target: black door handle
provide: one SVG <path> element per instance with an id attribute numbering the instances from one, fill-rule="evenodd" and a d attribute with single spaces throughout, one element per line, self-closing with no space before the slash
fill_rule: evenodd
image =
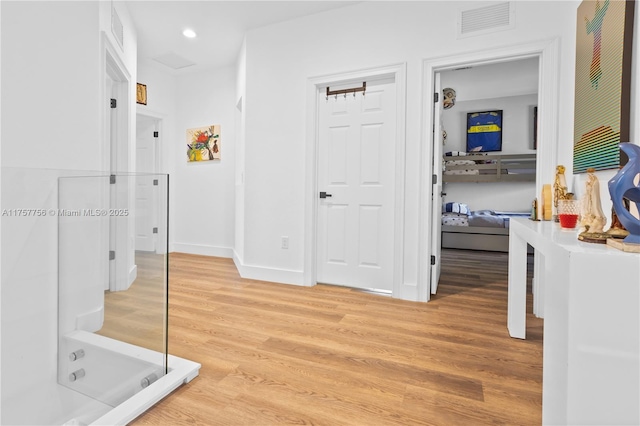
<path id="1" fill-rule="evenodd" d="M 320 192 L 319 197 L 322 199 L 329 197 L 332 197 L 332 194 L 329 194 L 325 192 Z"/>

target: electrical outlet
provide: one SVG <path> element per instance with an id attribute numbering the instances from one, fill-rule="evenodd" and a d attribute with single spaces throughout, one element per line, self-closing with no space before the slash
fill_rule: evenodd
<path id="1" fill-rule="evenodd" d="M 288 236 L 285 236 L 281 237 L 281 248 L 284 249 L 288 249 L 289 247 L 289 238 Z"/>

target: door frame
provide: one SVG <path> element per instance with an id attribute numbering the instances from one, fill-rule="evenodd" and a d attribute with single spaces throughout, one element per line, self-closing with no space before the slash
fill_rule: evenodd
<path id="1" fill-rule="evenodd" d="M 440 211 L 443 198 L 443 193 L 444 189 L 442 175 L 443 168 L 441 159 L 436 157 L 436 153 L 441 158 L 443 152 L 442 143 L 442 115 L 444 111 L 443 104 L 444 96 L 439 95 L 437 101 L 434 98 L 433 118 L 432 153 L 431 157 L 432 175 L 436 177 L 432 182 L 432 191 L 430 212 L 432 215 L 430 223 L 431 229 L 431 255 L 436 251 L 434 259 L 440 260 L 441 254 L 442 243 L 441 232 L 441 220 L 442 214 Z M 437 261 L 431 268 L 430 273 L 430 285 L 429 294 L 436 294 L 439 280 L 441 273 L 441 262 Z M 437 90 L 438 93 L 442 92 L 440 71 L 435 71 L 432 92 Z M 436 200 L 441 205 L 436 207 Z M 434 229 L 438 231 L 436 235 Z"/>
<path id="2" fill-rule="evenodd" d="M 481 51 L 476 51 L 450 56 L 426 59 L 423 62 L 423 83 L 422 87 L 423 109 L 423 127 L 421 149 L 420 180 L 418 268 L 418 301 L 430 301 L 431 253 L 432 228 L 430 215 L 432 188 L 433 134 L 433 120 L 434 104 L 432 91 L 435 73 L 466 66 L 491 64 L 533 57 L 539 57 L 539 79 L 538 102 L 539 110 L 538 130 L 539 140 L 537 152 L 536 181 L 536 194 L 540 194 L 543 183 L 553 181 L 557 159 L 558 123 L 557 113 L 558 109 L 559 65 L 559 38 L 552 39 Z M 540 265 L 537 257 L 533 276 L 541 276 Z M 534 278 L 533 292 L 543 292 Z M 541 305 L 533 309 L 541 313 Z M 544 297 L 536 297 L 540 302 Z"/>
<path id="3" fill-rule="evenodd" d="M 358 85 L 363 81 L 388 77 L 393 77 L 396 85 L 396 133 L 395 156 L 395 173 L 397 177 L 394 190 L 394 248 L 392 297 L 403 297 L 402 286 L 403 279 L 404 215 L 405 161 L 406 81 L 406 63 L 401 63 L 383 67 L 314 77 L 307 79 L 306 157 L 305 162 L 306 170 L 305 195 L 305 216 L 304 235 L 305 241 L 303 285 L 312 286 L 317 283 L 317 265 L 318 219 L 317 214 L 319 202 L 318 195 L 318 146 L 319 142 L 318 109 L 318 102 L 325 100 L 323 96 L 319 96 L 320 88 L 332 85 L 343 84 L 352 82 Z"/>
<path id="4" fill-rule="evenodd" d="M 130 98 L 132 91 L 132 77 L 116 48 L 105 33 L 101 32 L 101 48 L 100 65 L 101 73 L 99 87 L 100 99 L 104 100 L 104 108 L 100 124 L 101 150 L 101 171 L 107 175 L 114 173 L 127 173 L 131 170 L 132 152 L 132 110 Z M 132 249 L 127 242 L 130 230 L 134 230 L 133 217 L 132 214 L 120 222 L 123 226 L 117 227 L 116 247 L 110 247 L 109 234 L 110 225 L 105 225 L 107 229 L 102 232 L 107 237 L 104 244 L 106 257 L 109 250 L 115 250 L 121 261 L 115 262 L 115 279 L 109 283 L 109 290 L 114 291 L 127 290 L 137 276 L 137 270 Z M 106 77 L 114 81 L 114 90 L 119 101 L 116 111 L 118 127 L 116 137 L 116 164 L 111 164 L 111 136 L 106 126 L 111 126 L 111 113 L 106 100 Z M 128 202 L 129 207 L 134 192 L 130 191 Z M 109 197 L 111 187 L 105 196 Z"/>

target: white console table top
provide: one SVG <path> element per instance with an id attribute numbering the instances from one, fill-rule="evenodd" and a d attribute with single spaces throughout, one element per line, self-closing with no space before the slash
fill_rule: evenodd
<path id="1" fill-rule="evenodd" d="M 586 243 L 578 240 L 579 229 L 577 228 L 570 230 L 561 228 L 559 224 L 551 221 L 534 221 L 524 218 L 510 218 L 510 230 L 522 235 L 527 242 L 535 247 L 539 247 L 539 250 L 552 252 L 559 249 L 575 253 L 586 253 L 610 256 L 626 256 L 630 258 L 638 258 L 638 254 L 624 252 L 608 246 L 604 244 Z"/>

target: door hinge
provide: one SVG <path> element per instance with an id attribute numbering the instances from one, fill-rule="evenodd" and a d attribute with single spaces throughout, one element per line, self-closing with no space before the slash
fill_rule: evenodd
<path id="1" fill-rule="evenodd" d="M 113 98 L 111 98 L 110 101 L 110 108 L 116 108 L 117 106 L 117 100 Z"/>
<path id="2" fill-rule="evenodd" d="M 116 175 L 112 174 L 110 176 L 110 184 L 115 184 L 116 182 Z"/>
<path id="3" fill-rule="evenodd" d="M 434 103 L 437 103 L 439 100 L 439 94 L 438 92 L 434 92 Z"/>
<path id="4" fill-rule="evenodd" d="M 152 232 L 154 233 L 152 234 L 158 234 L 158 228 L 156 227 L 154 227 Z"/>
<path id="5" fill-rule="evenodd" d="M 111 250 L 110 252 L 109 250 L 109 260 L 114 260 L 115 258 L 115 251 Z"/>
<path id="6" fill-rule="evenodd" d="M 158 186 L 159 182 L 158 179 L 154 179 L 153 181 L 153 185 L 156 186 Z"/>
<path id="7" fill-rule="evenodd" d="M 156 138 L 160 137 L 159 136 L 159 132 L 158 131 L 154 131 L 153 133 L 153 137 Z"/>
<path id="8" fill-rule="evenodd" d="M 438 183 L 437 175 L 435 174 L 433 174 L 432 177 L 432 184 L 434 185 Z"/>
<path id="9" fill-rule="evenodd" d="M 431 255 L 431 265 L 435 265 L 436 263 L 436 257 L 435 255 Z"/>

